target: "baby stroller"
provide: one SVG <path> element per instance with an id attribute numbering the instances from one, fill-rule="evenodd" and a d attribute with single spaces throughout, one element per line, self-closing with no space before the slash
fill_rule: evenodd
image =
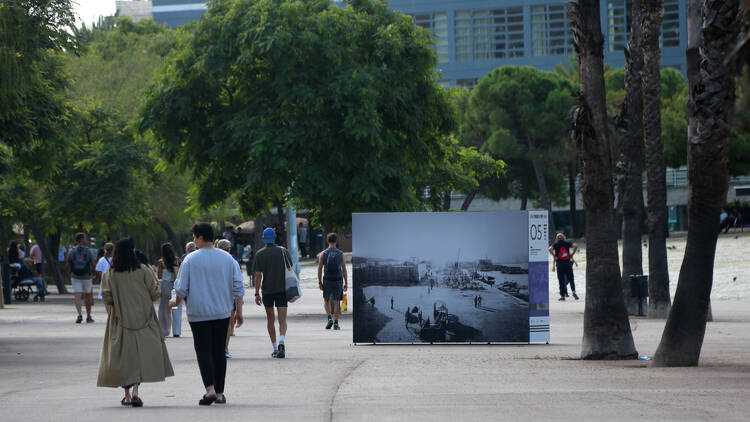
<path id="1" fill-rule="evenodd" d="M 33 300 L 35 302 L 45 302 L 46 291 L 43 289 L 44 282 L 33 277 L 33 275 L 27 267 L 23 266 L 19 268 L 15 266 L 11 266 L 9 276 L 10 274 L 11 289 L 16 300 L 20 302 L 26 302 L 34 292 L 32 286 L 36 286 L 37 290 Z"/>

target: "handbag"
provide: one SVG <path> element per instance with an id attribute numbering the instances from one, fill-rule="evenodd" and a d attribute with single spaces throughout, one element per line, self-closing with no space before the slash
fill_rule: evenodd
<path id="1" fill-rule="evenodd" d="M 284 259 L 285 275 L 285 287 L 286 297 L 288 302 L 294 302 L 302 296 L 302 292 L 299 283 L 299 279 L 297 275 L 287 264 L 286 258 Z M 290 257 L 286 249 L 284 249 L 284 253 L 285 257 Z M 288 259 L 291 261 L 291 258 Z"/>

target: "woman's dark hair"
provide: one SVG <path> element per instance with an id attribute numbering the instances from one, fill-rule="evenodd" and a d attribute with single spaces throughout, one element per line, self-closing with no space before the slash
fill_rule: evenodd
<path id="1" fill-rule="evenodd" d="M 176 259 L 174 251 L 172 245 L 168 242 L 163 244 L 161 248 L 162 256 L 163 261 L 166 268 L 170 271 L 174 271 L 174 267 L 176 266 Z"/>
<path id="2" fill-rule="evenodd" d="M 123 238 L 116 242 L 114 253 L 112 260 L 112 267 L 114 272 L 125 272 L 137 270 L 141 266 L 136 258 L 134 250 L 134 242 L 132 238 Z"/>
<path id="3" fill-rule="evenodd" d="M 16 242 L 15 241 L 11 241 L 9 245 L 8 253 L 8 257 L 9 263 L 16 263 L 20 262 L 18 246 Z"/>
<path id="4" fill-rule="evenodd" d="M 195 236 L 197 238 L 202 237 L 204 242 L 213 242 L 215 238 L 214 237 L 213 228 L 210 223 L 204 222 L 198 222 L 192 227 L 191 231 Z"/>
<path id="5" fill-rule="evenodd" d="M 136 249 L 134 253 L 136 258 L 139 263 L 145 265 L 149 265 L 149 261 L 147 255 L 142 251 L 138 249 Z"/>
<path id="6" fill-rule="evenodd" d="M 99 248 L 97 252 L 97 257 L 96 259 L 98 263 L 98 260 L 104 256 L 104 250 L 103 248 Z"/>

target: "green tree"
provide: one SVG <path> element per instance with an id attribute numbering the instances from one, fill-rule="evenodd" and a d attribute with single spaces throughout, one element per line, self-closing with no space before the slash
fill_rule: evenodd
<path id="1" fill-rule="evenodd" d="M 571 95 L 574 86 L 566 79 L 554 73 L 541 71 L 530 67 L 504 66 L 494 70 L 480 80 L 471 93 L 461 136 L 468 143 L 491 153 L 493 157 L 502 158 L 508 165 L 505 181 L 507 194 L 523 198 L 538 195 L 544 208 L 550 212 L 550 222 L 553 232 L 551 205 L 554 191 L 559 199 L 564 194 L 564 179 L 558 176 L 563 171 L 559 157 L 567 126 L 566 117 L 573 103 Z"/>
<path id="2" fill-rule="evenodd" d="M 444 164 L 450 149 L 448 134 L 455 128 L 455 116 L 446 92 L 436 84 L 435 61 L 428 32 L 414 26 L 412 20 L 377 1 L 352 1 L 339 8 L 329 1 L 233 1 L 211 3 L 191 35 L 172 56 L 148 96 L 140 129 L 153 131 L 161 156 L 192 173 L 200 205 L 211 205 L 233 195 L 247 215 L 258 215 L 290 197 L 297 206 L 312 210 L 326 229 L 349 225 L 351 211 L 415 210 L 423 207 L 420 188 L 427 185 L 435 170 Z"/>

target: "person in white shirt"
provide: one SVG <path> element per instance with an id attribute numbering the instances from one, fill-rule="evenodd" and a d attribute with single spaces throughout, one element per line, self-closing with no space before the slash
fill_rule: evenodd
<path id="1" fill-rule="evenodd" d="M 104 254 L 98 261 L 95 268 L 94 284 L 99 284 L 98 298 L 102 300 L 102 285 L 101 283 L 103 275 L 108 271 L 111 266 L 112 260 L 112 256 L 114 249 L 114 245 L 111 243 L 106 243 L 103 248 Z"/>

